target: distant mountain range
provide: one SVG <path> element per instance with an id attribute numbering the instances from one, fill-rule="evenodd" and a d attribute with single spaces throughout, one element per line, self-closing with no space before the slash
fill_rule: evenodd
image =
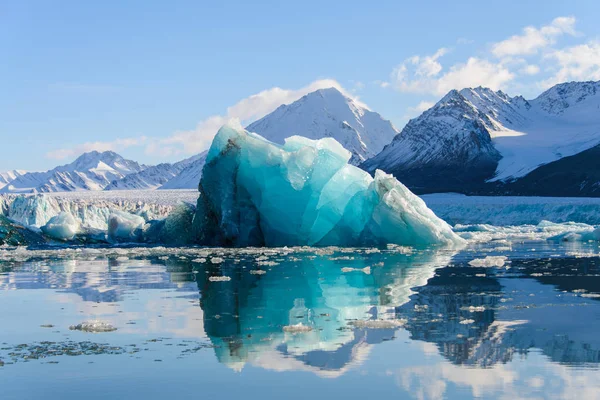
<path id="1" fill-rule="evenodd" d="M 417 193 L 442 192 L 450 191 L 471 194 L 570 196 L 600 196 L 600 129 L 600 82 L 571 82 L 554 86 L 533 100 L 525 100 L 522 96 L 511 97 L 502 92 L 480 87 L 473 89 L 453 90 L 420 116 L 410 121 L 406 126 L 382 152 L 363 163 L 361 167 L 370 172 L 381 169 L 391 173 Z"/>
<path id="2" fill-rule="evenodd" d="M 388 121 L 333 88 L 317 90 L 288 105 L 282 105 L 270 114 L 248 126 L 248 130 L 255 132 L 276 143 L 282 143 L 288 136 L 299 135 L 314 139 L 329 137 L 336 139 L 352 153 L 351 162 L 370 172 L 380 169 L 393 174 L 416 193 L 455 192 L 470 194 L 566 196 L 600 196 L 600 82 L 571 82 L 554 86 L 533 100 L 527 100 L 520 96 L 512 97 L 502 92 L 480 87 L 451 91 L 432 107 L 406 125 L 400 132 Z M 113 152 L 90 152 L 81 156 L 72 163 L 45 172 L 27 173 L 18 170 L 0 174 L 0 192 L 43 192 L 89 190 L 189 189 L 197 187 L 206 156 L 206 152 L 176 163 L 147 166 L 125 159 Z"/>

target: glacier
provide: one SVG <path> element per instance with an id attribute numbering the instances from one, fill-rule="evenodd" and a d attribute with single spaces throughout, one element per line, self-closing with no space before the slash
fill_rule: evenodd
<path id="1" fill-rule="evenodd" d="M 282 146 L 272 143 L 257 134 L 246 131 L 239 124 L 229 123 L 220 129 L 213 141 L 207 156 L 199 186 L 200 193 L 193 222 L 197 243 L 220 246 L 264 246 L 313 245 L 374 246 L 390 244 L 415 245 L 459 245 L 464 241 L 453 232 L 451 227 L 432 212 L 423 201 L 392 176 L 379 171 L 373 176 L 348 163 L 352 154 L 331 138 L 313 140 L 298 136 L 287 138 Z"/>

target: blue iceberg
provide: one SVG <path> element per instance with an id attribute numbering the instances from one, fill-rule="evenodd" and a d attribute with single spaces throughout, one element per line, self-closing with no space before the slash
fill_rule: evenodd
<path id="1" fill-rule="evenodd" d="M 298 136 L 287 138 L 283 146 L 272 143 L 258 135 L 244 130 L 241 126 L 230 123 L 219 130 L 208 153 L 199 187 L 200 193 L 193 222 L 197 242 L 207 245 L 226 246 L 297 246 L 301 245 L 378 246 L 389 244 L 412 245 L 456 245 L 464 241 L 452 231 L 450 226 L 434 214 L 423 201 L 392 176 L 377 170 L 374 178 L 364 171 L 349 164 L 351 154 L 332 138 L 312 140 Z"/>

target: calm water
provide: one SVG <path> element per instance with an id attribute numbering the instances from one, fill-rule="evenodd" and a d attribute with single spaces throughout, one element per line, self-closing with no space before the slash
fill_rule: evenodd
<path id="1" fill-rule="evenodd" d="M 180 397 L 268 399 L 371 398 L 463 399 L 468 398 L 600 398 L 600 258 L 569 256 L 571 249 L 552 245 L 521 244 L 499 253 L 476 247 L 461 251 L 351 250 L 320 250 L 308 249 L 234 252 L 222 250 L 172 251 L 122 250 L 95 250 L 54 258 L 51 251 L 0 264 L 0 387 L 2 399 L 83 399 L 128 398 L 159 399 Z M 118 328 L 114 332 L 91 333 L 68 329 L 72 325 L 97 318 Z M 467 262 L 481 256 L 507 254 L 508 262 L 500 267 L 472 267 Z M 227 277 L 231 280 L 215 281 L 215 277 Z"/>

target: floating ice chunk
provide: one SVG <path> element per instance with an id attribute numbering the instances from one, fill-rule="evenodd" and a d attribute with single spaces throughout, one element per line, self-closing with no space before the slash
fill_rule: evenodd
<path id="1" fill-rule="evenodd" d="M 283 327 L 283 331 L 289 333 L 306 333 L 312 331 L 313 329 L 312 327 L 304 325 L 301 323 L 297 323 L 299 324 L 285 326 Z"/>
<path id="2" fill-rule="evenodd" d="M 209 281 L 214 282 L 223 282 L 230 281 L 231 279 L 230 277 L 226 276 L 211 276 L 210 278 L 209 276 Z"/>
<path id="3" fill-rule="evenodd" d="M 351 154 L 332 138 L 313 140 L 300 137 L 289 138 L 283 146 L 276 145 L 255 134 L 247 132 L 239 126 L 227 125 L 219 130 L 208 153 L 199 187 L 200 195 L 193 223 L 199 243 L 207 245 L 260 246 L 309 245 L 380 246 L 390 243 L 403 245 L 462 244 L 463 240 L 454 233 L 448 224 L 436 217 L 423 201 L 390 175 L 377 170 L 374 177 L 348 163 Z"/>
<path id="4" fill-rule="evenodd" d="M 110 332 L 118 330 L 114 326 L 107 322 L 96 320 L 92 320 L 90 321 L 86 321 L 69 327 L 70 330 L 77 330 L 87 332 L 97 333 L 102 332 Z"/>
<path id="5" fill-rule="evenodd" d="M 252 270 L 251 269 L 250 274 L 255 275 L 262 275 L 266 274 L 266 271 L 262 270 Z"/>
<path id="6" fill-rule="evenodd" d="M 459 322 L 459 323 L 465 325 L 472 324 L 476 322 L 472 319 L 464 319 Z"/>
<path id="7" fill-rule="evenodd" d="M 488 256 L 482 259 L 475 259 L 469 262 L 469 265 L 476 267 L 500 267 L 504 266 L 507 259 L 507 256 Z"/>
<path id="8" fill-rule="evenodd" d="M 124 212 L 115 210 L 110 214 L 108 221 L 108 237 L 113 240 L 120 241 L 137 240 L 141 235 L 141 231 L 144 225 L 145 221 L 142 217 Z"/>
<path id="9" fill-rule="evenodd" d="M 366 328 L 369 329 L 391 329 L 403 326 L 408 322 L 404 319 L 396 319 L 394 320 L 358 320 L 349 322 L 348 324 L 354 327 L 362 329 Z"/>
<path id="10" fill-rule="evenodd" d="M 551 237 L 547 240 L 554 241 L 577 242 L 600 241 L 600 228 L 595 228 L 588 226 L 582 230 L 578 230 L 569 232 L 567 231 Z"/>
<path id="11" fill-rule="evenodd" d="M 342 268 L 342 272 L 344 273 L 353 272 L 355 271 L 362 272 L 365 274 L 369 275 L 371 272 L 371 267 L 368 266 L 361 269 L 360 268 L 344 267 Z"/>
<path id="12" fill-rule="evenodd" d="M 466 310 L 472 313 L 479 312 L 483 312 L 486 310 L 485 306 L 470 306 L 468 307 L 462 307 L 461 310 Z"/>
<path id="13" fill-rule="evenodd" d="M 64 240 L 71 240 L 76 235 L 80 228 L 79 222 L 68 212 L 62 212 L 51 218 L 41 229 L 43 233 L 55 239 Z"/>

